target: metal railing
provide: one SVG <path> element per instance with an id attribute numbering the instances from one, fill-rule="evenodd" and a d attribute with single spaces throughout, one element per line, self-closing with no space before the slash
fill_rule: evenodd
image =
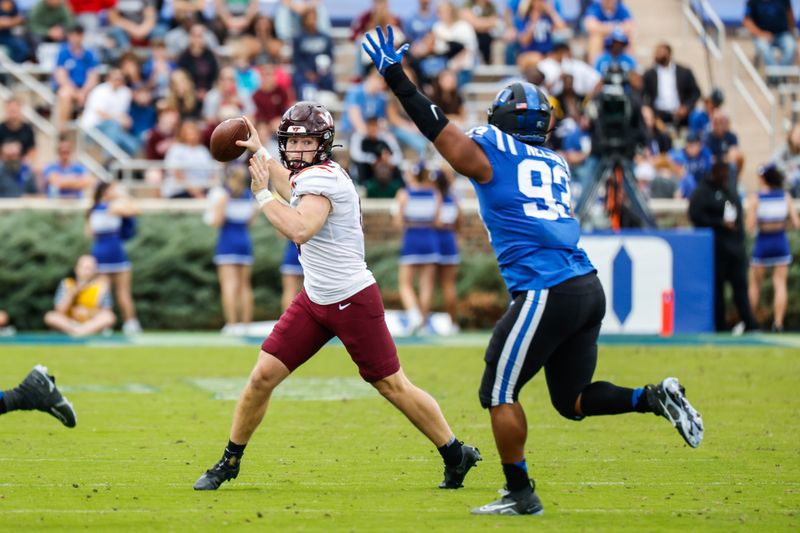
<path id="1" fill-rule="evenodd" d="M 725 46 L 725 27 L 715 10 L 707 0 L 683 0 L 682 10 L 687 21 L 701 38 L 703 43 L 715 58 L 718 63 L 722 63 Z M 715 31 L 715 36 L 709 35 L 706 18 Z"/>
<path id="2" fill-rule="evenodd" d="M 732 69 L 732 80 L 734 86 L 745 101 L 756 118 L 770 137 L 770 148 L 775 149 L 777 126 L 777 110 L 776 99 L 739 44 L 734 42 L 731 47 L 733 52 Z M 769 118 L 764 112 L 746 85 L 747 80 L 739 76 L 742 70 L 746 73 L 749 80 L 758 90 L 768 106 Z"/>

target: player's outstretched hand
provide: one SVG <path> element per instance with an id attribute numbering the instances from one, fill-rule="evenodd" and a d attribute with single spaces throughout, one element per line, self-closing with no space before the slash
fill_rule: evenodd
<path id="1" fill-rule="evenodd" d="M 405 44 L 396 50 L 394 47 L 394 31 L 392 26 L 388 24 L 385 38 L 381 26 L 376 27 L 376 31 L 378 39 L 377 45 L 369 33 L 364 36 L 368 43 L 362 43 L 362 47 L 370 57 L 381 75 L 384 75 L 387 68 L 392 65 L 401 62 L 404 55 L 409 48 L 409 44 Z"/>
<path id="2" fill-rule="evenodd" d="M 267 162 L 264 158 L 255 156 L 250 158 L 249 163 L 249 167 L 251 178 L 251 192 L 255 195 L 260 191 L 268 188 L 269 180 L 269 175 L 270 175 Z"/>
<path id="3" fill-rule="evenodd" d="M 242 116 L 242 118 L 245 122 L 248 127 L 250 134 L 247 140 L 237 140 L 236 145 L 244 147 L 254 153 L 262 147 L 257 130 L 255 126 L 246 116 Z"/>

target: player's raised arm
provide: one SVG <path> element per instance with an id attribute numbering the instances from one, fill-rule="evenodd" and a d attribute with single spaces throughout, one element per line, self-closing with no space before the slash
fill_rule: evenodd
<path id="1" fill-rule="evenodd" d="M 444 112 L 419 91 L 412 81 L 408 79 L 401 66 L 402 58 L 408 48 L 408 43 L 395 50 L 393 27 L 388 25 L 385 37 L 381 27 L 376 28 L 378 43 L 376 43 L 368 33 L 362 46 L 374 63 L 379 72 L 384 76 L 386 82 L 417 127 L 434 145 L 440 153 L 456 171 L 479 182 L 489 182 L 492 177 L 492 167 L 482 149 L 448 120 Z"/>

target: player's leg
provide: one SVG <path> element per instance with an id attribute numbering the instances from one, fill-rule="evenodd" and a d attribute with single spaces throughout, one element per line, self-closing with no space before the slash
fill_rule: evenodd
<path id="1" fill-rule="evenodd" d="M 436 400 L 425 391 L 414 385 L 406 376 L 400 366 L 395 345 L 386 325 L 382 300 L 377 284 L 373 284 L 337 306 L 331 306 L 328 325 L 342 341 L 364 380 L 370 383 L 388 400 L 396 407 L 437 447 L 445 463 L 445 478 L 439 488 L 460 488 L 468 471 L 481 458 L 478 450 L 459 441 L 452 432 Z"/>
<path id="2" fill-rule="evenodd" d="M 268 338 L 264 342 L 257 362 L 235 408 L 229 440 L 221 459 L 195 482 L 194 490 L 216 490 L 224 482 L 237 477 L 245 447 L 263 418 L 272 392 L 288 375 L 320 350 L 333 335 L 320 321 L 305 292 L 301 292 L 281 317 Z"/>
<path id="3" fill-rule="evenodd" d="M 241 322 L 247 326 L 252 322 L 253 308 L 253 296 L 251 278 L 251 265 L 239 265 L 237 269 L 240 309 Z"/>
<path id="4" fill-rule="evenodd" d="M 789 265 L 778 265 L 774 267 L 773 274 L 774 304 L 774 318 L 773 322 L 775 331 L 783 331 L 783 323 L 786 311 L 788 299 L 787 289 Z"/>
<path id="5" fill-rule="evenodd" d="M 431 263 L 429 264 L 419 265 L 419 308 L 422 316 L 423 324 L 427 321 L 431 311 L 431 306 L 433 297 L 436 273 L 436 264 Z"/>
<path id="6" fill-rule="evenodd" d="M 11 411 L 20 410 L 38 410 L 51 414 L 68 427 L 75 427 L 77 419 L 73 406 L 60 392 L 56 386 L 54 377 L 48 374 L 47 368 L 37 364 L 18 386 L 10 390 L 0 391 L 0 415 Z"/>
<path id="7" fill-rule="evenodd" d="M 44 321 L 47 326 L 53 329 L 60 331 L 69 335 L 76 335 L 77 323 L 69 317 L 62 313 L 55 311 L 48 311 L 44 317 Z"/>
<path id="8" fill-rule="evenodd" d="M 221 299 L 225 321 L 225 325 L 228 326 L 236 323 L 236 290 L 238 283 L 236 272 L 236 266 L 229 264 L 222 264 L 217 266 L 221 295 Z"/>
<path id="9" fill-rule="evenodd" d="M 765 268 L 761 265 L 751 264 L 749 270 L 749 277 L 748 294 L 751 307 L 754 314 L 758 315 L 759 304 L 762 285 L 765 273 Z"/>

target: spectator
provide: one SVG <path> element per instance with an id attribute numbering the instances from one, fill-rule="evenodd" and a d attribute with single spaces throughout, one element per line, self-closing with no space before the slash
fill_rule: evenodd
<path id="1" fill-rule="evenodd" d="M 165 198 L 203 198 L 211 184 L 214 174 L 214 163 L 208 148 L 201 143 L 201 134 L 198 124 L 192 121 L 186 121 L 181 124 L 176 142 L 172 144 L 165 155 L 165 164 L 168 171 L 161 188 L 161 196 Z"/>
<path id="2" fill-rule="evenodd" d="M 376 69 L 370 68 L 362 83 L 355 85 L 348 90 L 345 96 L 342 117 L 340 123 L 340 132 L 346 135 L 354 131 L 364 134 L 366 133 L 365 117 L 371 116 L 382 120 L 386 118 L 386 109 L 387 105 L 386 86 L 382 76 Z"/>
<path id="3" fill-rule="evenodd" d="M 80 120 L 83 128 L 96 128 L 104 134 L 129 155 L 137 154 L 141 146 L 140 140 L 128 131 L 132 124 L 132 120 L 129 114 L 132 98 L 131 90 L 124 84 L 125 80 L 121 70 L 113 67 L 108 73 L 106 82 L 99 84 L 92 90 L 87 99 L 85 108 Z"/>
<path id="4" fill-rule="evenodd" d="M 129 51 L 122 55 L 117 62 L 119 68 L 123 75 L 125 85 L 131 88 L 144 82 L 140 61 L 135 52 Z"/>
<path id="5" fill-rule="evenodd" d="M 711 169 L 713 162 L 713 156 L 711 152 L 703 143 L 699 135 L 695 133 L 688 133 L 685 147 L 681 150 L 674 151 L 672 155 L 672 160 L 674 164 L 681 168 L 677 171 L 683 176 L 679 185 L 678 195 L 682 198 L 689 198 L 700 182 L 706 178 Z"/>
<path id="6" fill-rule="evenodd" d="M 178 59 L 177 64 L 178 68 L 185 70 L 193 81 L 198 100 L 202 101 L 207 93 L 214 85 L 219 73 L 219 66 L 215 55 L 208 47 L 204 39 L 206 28 L 201 24 L 194 24 L 191 28 L 189 35 L 189 46 Z"/>
<path id="7" fill-rule="evenodd" d="M 54 300 L 55 308 L 44 315 L 44 322 L 49 327 L 75 337 L 82 337 L 99 333 L 113 327 L 116 321 L 112 308 L 111 296 L 107 279 L 98 275 L 96 259 L 90 255 L 84 255 L 79 257 L 72 273 L 60 281 Z"/>
<path id="8" fill-rule="evenodd" d="M 711 125 L 711 116 L 713 116 L 715 110 L 720 109 L 724 101 L 724 94 L 722 90 L 718 88 L 714 88 L 709 95 L 704 99 L 702 107 L 693 109 L 690 113 L 688 119 L 688 126 L 690 131 L 694 131 L 702 134 L 709 133 Z"/>
<path id="9" fill-rule="evenodd" d="M 227 118 L 244 115 L 252 115 L 255 110 L 252 100 L 248 94 L 238 88 L 236 82 L 236 73 L 233 67 L 222 67 L 216 84 L 212 90 L 208 92 L 203 103 L 203 118 L 211 129 Z"/>
<path id="10" fill-rule="evenodd" d="M 753 318 L 749 301 L 746 273 L 747 263 L 745 252 L 744 226 L 742 218 L 742 206 L 738 195 L 729 184 L 729 165 L 722 163 L 716 163 L 712 167 L 709 177 L 700 181 L 689 202 L 689 218 L 695 227 L 710 228 L 714 234 L 715 302 L 715 322 L 717 331 L 724 331 L 728 329 L 725 314 L 725 283 L 732 285 L 734 302 L 745 330 L 753 331 L 758 329 L 758 325 Z M 737 324 L 737 332 L 741 326 Z"/>
<path id="11" fill-rule="evenodd" d="M 240 39 L 230 46 L 231 52 L 231 64 L 234 70 L 235 79 L 238 90 L 248 98 L 250 98 L 260 85 L 260 77 L 258 69 L 253 65 L 252 61 L 250 48 L 246 44 L 244 39 Z"/>
<path id="12" fill-rule="evenodd" d="M 25 21 L 22 15 L 19 11 L 15 0 L 3 0 L 0 4 L 0 46 L 5 47 L 9 56 L 14 62 L 21 63 L 28 59 L 30 48 L 24 37 L 15 34 L 15 29 L 19 28 L 23 28 Z"/>
<path id="13" fill-rule="evenodd" d="M 495 4 L 490 0 L 468 0 L 464 5 L 460 12 L 461 18 L 469 23 L 475 31 L 477 39 L 478 47 L 483 63 L 488 65 L 492 63 L 491 51 L 493 39 L 493 33 L 498 26 L 499 18 Z"/>
<path id="14" fill-rule="evenodd" d="M 176 5 L 175 18 L 177 25 L 164 36 L 165 45 L 168 53 L 168 57 L 175 58 L 184 53 L 189 46 L 190 42 L 190 34 L 193 27 L 198 23 L 198 18 L 194 10 L 184 2 L 180 4 Z M 201 25 L 203 29 L 202 34 L 206 47 L 212 50 L 217 50 L 219 47 L 219 42 L 213 32 L 205 26 Z"/>
<path id="15" fill-rule="evenodd" d="M 139 209 L 122 188 L 115 183 L 99 182 L 94 192 L 92 205 L 87 212 L 87 224 L 86 231 L 93 236 L 92 254 L 97 262 L 97 270 L 109 283 L 113 288 L 116 298 L 124 319 L 123 332 L 128 335 L 141 333 L 141 327 L 137 318 L 131 288 L 131 266 L 122 243 L 133 236 L 132 226 Z"/>
<path id="16" fill-rule="evenodd" d="M 713 156 L 716 162 L 725 162 L 732 165 L 732 176 L 738 178 L 744 165 L 744 156 L 738 145 L 738 137 L 730 129 L 730 118 L 723 110 L 716 110 L 712 118 L 712 126 L 711 130 L 705 137 L 705 144 L 709 149 Z"/>
<path id="17" fill-rule="evenodd" d="M 21 144 L 17 141 L 4 141 L 0 147 L 0 197 L 11 198 L 38 194 L 39 190 L 33 173 L 28 165 L 23 162 L 22 157 L 22 149 Z"/>
<path id="18" fill-rule="evenodd" d="M 60 43 L 66 41 L 68 29 L 74 25 L 74 17 L 71 10 L 64 0 L 39 0 L 27 16 L 26 22 L 28 34 L 35 47 L 44 42 Z"/>
<path id="19" fill-rule="evenodd" d="M 800 229 L 800 221 L 789 194 L 784 189 L 784 175 L 775 165 L 769 165 L 759 171 L 759 193 L 750 196 L 747 206 L 747 231 L 752 234 L 757 231 L 750 268 L 749 300 L 754 313 L 758 314 L 761 287 L 768 267 L 773 269 L 774 312 L 772 328 L 772 332 L 782 332 L 788 297 L 787 292 L 788 269 L 793 259 L 786 232 L 786 228 Z"/>
<path id="20" fill-rule="evenodd" d="M 303 100 L 314 100 L 317 90 L 334 91 L 333 62 L 333 42 L 330 36 L 320 33 L 317 28 L 317 15 L 315 9 L 308 9 L 302 17 L 302 29 L 293 42 L 294 86 L 295 93 Z"/>
<path id="21" fill-rule="evenodd" d="M 402 26 L 405 31 L 409 43 L 413 45 L 423 40 L 431 31 L 437 19 L 431 0 L 418 0 L 418 7 L 416 11 L 403 22 Z M 473 3 L 474 0 L 470 0 L 469 3 Z"/>
<path id="22" fill-rule="evenodd" d="M 166 97 L 169 87 L 170 77 L 175 68 L 175 63 L 169 58 L 164 40 L 159 38 L 152 39 L 150 49 L 151 55 L 144 63 L 141 70 L 142 76 L 147 84 L 152 88 L 154 98 L 158 99 Z"/>
<path id="23" fill-rule="evenodd" d="M 225 42 L 229 37 L 242 35 L 251 25 L 258 12 L 259 4 L 258 0 L 214 0 L 216 18 L 214 24 L 215 32 L 220 42 Z"/>
<path id="24" fill-rule="evenodd" d="M 174 142 L 177 135 L 178 129 L 180 122 L 180 115 L 177 109 L 165 103 L 159 105 L 158 114 L 158 118 L 155 126 L 147 135 L 144 151 L 145 157 L 149 160 L 164 160 L 167 152 Z M 156 176 L 152 181 L 160 181 L 160 177 Z"/>
<path id="25" fill-rule="evenodd" d="M 292 42 L 295 37 L 300 31 L 301 26 L 300 21 L 302 17 L 308 10 L 313 9 L 317 12 L 317 28 L 319 32 L 326 35 L 330 34 L 332 26 L 331 21 L 324 2 L 320 0 L 280 0 L 276 8 L 274 18 L 275 33 L 280 40 L 286 43 Z"/>
<path id="26" fill-rule="evenodd" d="M 16 334 L 16 329 L 13 325 L 9 325 L 10 323 L 9 315 L 6 311 L 0 310 L 0 336 L 11 336 Z"/>
<path id="27" fill-rule="evenodd" d="M 11 141 L 18 141 L 22 148 L 23 158 L 27 161 L 32 163 L 35 159 L 35 151 L 36 142 L 35 133 L 33 127 L 27 122 L 24 119 L 22 104 L 16 97 L 12 97 L 6 102 L 5 111 L 5 120 L 0 125 L 0 145 L 4 144 Z"/>
<path id="28" fill-rule="evenodd" d="M 366 134 L 355 132 L 350 139 L 350 156 L 357 182 L 365 185 L 377 177 L 381 177 L 383 182 L 389 183 L 394 182 L 399 184 L 398 188 L 402 187 L 402 178 L 399 167 L 402 162 L 402 153 L 396 140 L 389 134 L 382 130 L 379 120 L 375 117 L 368 117 L 365 122 L 366 126 Z"/>
<path id="29" fill-rule="evenodd" d="M 627 7 L 619 0 L 596 0 L 587 8 L 584 18 L 584 25 L 588 35 L 587 54 L 589 63 L 594 64 L 602 51 L 606 37 L 617 28 L 621 29 L 630 40 L 633 32 L 633 19 Z"/>
<path id="30" fill-rule="evenodd" d="M 534 65 L 553 49 L 553 32 L 566 29 L 566 25 L 548 0 L 530 0 L 527 6 L 527 10 L 522 13 L 520 24 L 517 28 L 517 39 L 519 54 L 517 58 L 517 63 L 522 68 L 530 64 Z M 519 8 L 522 9 L 522 3 Z"/>
<path id="31" fill-rule="evenodd" d="M 69 30 L 67 40 L 62 46 L 57 59 L 54 80 L 57 93 L 57 129 L 63 130 L 72 115 L 75 106 L 82 108 L 90 91 L 99 83 L 99 74 L 97 70 L 98 63 L 93 53 L 83 45 L 84 31 L 83 26 L 77 25 Z"/>
<path id="32" fill-rule="evenodd" d="M 467 22 L 458 18 L 458 14 L 453 3 L 448 0 L 441 0 L 437 6 L 437 14 L 438 20 L 433 27 L 430 39 L 431 43 L 431 51 L 435 56 L 446 59 L 447 67 L 456 72 L 460 85 L 469 82 L 476 64 L 477 40 L 474 28 Z M 433 79 L 440 69 L 429 68 L 426 73 L 423 67 L 423 71 L 428 79 Z"/>
<path id="33" fill-rule="evenodd" d="M 283 42 L 277 37 L 272 19 L 266 16 L 258 16 L 253 23 L 253 37 L 248 42 L 250 48 L 250 54 L 254 59 L 254 63 L 258 65 L 269 63 L 273 64 L 278 63 L 282 60 L 283 50 Z"/>
<path id="34" fill-rule="evenodd" d="M 787 187 L 793 198 L 800 198 L 800 123 L 796 123 L 792 127 L 788 134 L 786 144 L 782 147 L 772 156 L 772 162 L 786 175 Z"/>
<path id="35" fill-rule="evenodd" d="M 131 119 L 131 123 L 129 131 L 139 142 L 141 146 L 147 138 L 147 133 L 156 125 L 157 119 L 157 112 L 154 104 L 151 90 L 146 84 L 142 83 L 133 87 L 131 104 L 128 113 Z"/>
<path id="36" fill-rule="evenodd" d="M 283 258 L 280 269 L 282 285 L 281 306 L 282 311 L 285 311 L 303 287 L 303 269 L 299 260 L 298 249 L 298 245 L 291 241 L 287 241 Z"/>
<path id="37" fill-rule="evenodd" d="M 165 100 L 168 105 L 176 109 L 180 113 L 181 119 L 198 119 L 201 115 L 202 103 L 195 91 L 194 84 L 186 71 L 178 69 L 172 72 L 170 79 L 170 86 Z"/>
<path id="38" fill-rule="evenodd" d="M 218 272 L 225 323 L 221 333 L 234 333 L 234 325 L 242 324 L 245 335 L 252 320 L 253 308 L 253 296 L 251 282 L 251 267 L 253 260 L 252 244 L 248 227 L 258 212 L 258 207 L 249 188 L 249 176 L 246 166 L 239 164 L 227 165 L 224 186 L 212 201 L 211 225 L 220 229 L 215 250 L 214 261 Z"/>
<path id="39" fill-rule="evenodd" d="M 616 29 L 605 39 L 605 52 L 600 55 L 595 63 L 595 69 L 599 72 L 604 75 L 608 70 L 611 65 L 617 65 L 630 76 L 631 74 L 635 73 L 638 67 L 636 60 L 626 52 L 629 42 L 627 36 L 620 29 Z"/>
<path id="40" fill-rule="evenodd" d="M 115 4 L 117 0 L 68 0 L 73 13 L 76 16 L 77 24 L 84 28 L 92 45 L 102 45 L 103 33 L 101 29 L 102 23 L 102 15 Z"/>
<path id="41" fill-rule="evenodd" d="M 75 159 L 73 143 L 66 137 L 62 136 L 57 147 L 57 160 L 44 168 L 43 175 L 44 186 L 48 196 L 52 198 L 80 198 L 84 196 L 84 192 L 95 184 L 95 180 L 85 167 Z"/>
<path id="42" fill-rule="evenodd" d="M 400 255 L 398 281 L 398 288 L 408 322 L 407 330 L 409 334 L 414 334 L 424 327 L 427 321 L 432 300 L 439 249 L 435 226 L 441 207 L 441 196 L 433 181 L 430 169 L 423 164 L 417 164 L 409 173 L 408 187 L 399 191 L 396 196 L 397 206 L 394 222 L 403 229 L 403 239 Z M 414 289 L 414 279 L 417 275 L 419 280 L 419 294 Z"/>
<path id="43" fill-rule="evenodd" d="M 268 125 L 269 129 L 269 137 L 274 136 L 284 112 L 290 105 L 292 100 L 288 90 L 277 83 L 275 72 L 276 67 L 270 64 L 266 64 L 261 66 L 261 87 L 254 93 L 253 100 L 256 109 L 255 116 L 257 123 L 264 123 Z"/>
<path id="44" fill-rule="evenodd" d="M 645 105 L 654 111 L 657 117 L 667 123 L 678 127 L 688 125 L 689 112 L 693 110 L 701 94 L 692 71 L 688 68 L 673 62 L 672 57 L 672 49 L 670 45 L 663 43 L 657 46 L 655 52 L 655 66 L 650 68 L 644 75 L 643 100 Z"/>
<path id="45" fill-rule="evenodd" d="M 465 112 L 463 99 L 458 90 L 457 79 L 455 73 L 449 69 L 445 69 L 439 73 L 433 83 L 432 88 L 431 100 L 447 115 L 448 119 L 455 122 L 460 127 L 464 125 L 465 121 Z"/>
<path id="46" fill-rule="evenodd" d="M 357 18 L 353 22 L 351 26 L 351 41 L 358 43 L 362 43 L 367 32 L 373 31 L 378 26 L 385 28 L 386 26 L 390 25 L 394 27 L 395 42 L 400 43 L 404 42 L 405 38 L 399 18 L 390 12 L 389 0 L 373 0 L 373 4 L 371 9 L 363 13 Z M 366 54 L 358 45 L 357 52 L 357 74 L 364 74 L 370 63 Z M 375 39 L 375 34 L 371 36 Z"/>
<path id="47" fill-rule="evenodd" d="M 118 58 L 120 51 L 130 50 L 131 46 L 141 46 L 146 45 L 156 26 L 157 19 L 156 6 L 156 0 L 125 0 L 116 2 L 107 12 L 109 28 L 108 33 L 112 46 L 107 49 L 113 53 L 108 54 L 108 58 L 113 60 Z"/>
<path id="48" fill-rule="evenodd" d="M 571 175 L 576 179 L 570 181 L 572 197 L 576 199 L 580 197 L 584 186 L 588 186 L 593 178 L 591 175 L 585 176 L 587 166 L 584 164 L 587 160 L 591 152 L 591 133 L 589 129 L 590 123 L 589 118 L 584 116 L 579 119 L 578 126 L 565 136 L 561 145 L 561 153 L 565 160 L 569 165 Z"/>
<path id="49" fill-rule="evenodd" d="M 794 35 L 795 21 L 790 0 L 748 0 L 742 25 L 753 35 L 755 47 L 759 57 L 766 67 L 777 65 L 790 66 L 795 64 L 797 45 Z M 780 60 L 776 62 L 772 51 L 773 47 L 779 49 L 781 54 Z"/>
<path id="50" fill-rule="evenodd" d="M 570 47 L 568 43 L 556 43 L 552 52 L 535 66 L 543 76 L 543 80 L 530 81 L 539 85 L 543 83 L 551 95 L 558 96 L 563 92 L 565 76 L 571 76 L 572 89 L 579 98 L 584 98 L 593 94 L 601 84 L 602 79 L 600 75 L 593 67 L 582 61 L 573 58 Z"/>

